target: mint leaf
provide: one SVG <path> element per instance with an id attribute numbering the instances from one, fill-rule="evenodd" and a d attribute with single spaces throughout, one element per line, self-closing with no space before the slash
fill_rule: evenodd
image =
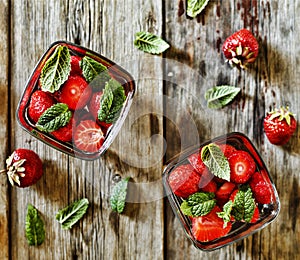
<path id="1" fill-rule="evenodd" d="M 89 203 L 88 199 L 84 198 L 74 202 L 66 207 L 58 211 L 56 215 L 56 220 L 61 224 L 63 229 L 71 229 L 73 225 L 79 221 L 83 216 L 86 212 L 89 205 Z"/>
<path id="2" fill-rule="evenodd" d="M 230 181 L 230 170 L 229 163 L 227 159 L 224 155 L 222 151 L 219 146 L 213 143 L 212 143 L 203 147 L 201 151 L 201 158 L 203 162 L 214 175 L 227 181 Z"/>
<path id="3" fill-rule="evenodd" d="M 98 114 L 98 119 L 101 121 L 108 123 L 112 123 L 116 121 L 120 113 L 123 106 L 123 104 L 126 99 L 124 88 L 122 86 L 119 82 L 113 79 L 111 79 L 106 83 L 104 91 L 100 101 L 100 108 Z"/>
<path id="4" fill-rule="evenodd" d="M 197 192 L 189 196 L 186 200 L 182 202 L 180 208 L 185 215 L 195 217 L 199 216 L 203 216 L 207 214 L 213 209 L 216 204 L 216 200 L 213 198 L 215 197 L 214 193 L 201 192 Z"/>
<path id="5" fill-rule="evenodd" d="M 163 52 L 169 48 L 170 46 L 169 44 L 159 37 L 155 35 L 148 32 L 143 32 L 143 31 L 135 34 L 135 36 L 134 45 L 140 50 L 148 53 L 155 54 L 159 54 Z"/>
<path id="6" fill-rule="evenodd" d="M 107 67 L 95 60 L 87 56 L 85 56 L 80 62 L 80 66 L 82 70 L 82 73 L 87 82 L 90 83 L 91 87 L 97 87 L 102 86 L 108 81 L 111 79 Z"/>
<path id="7" fill-rule="evenodd" d="M 252 192 L 251 188 L 247 185 L 245 186 L 241 186 L 234 199 L 232 211 L 232 215 L 234 216 L 235 220 L 240 221 L 244 220 L 246 222 L 250 222 L 253 216 L 255 208 L 255 201 L 253 197 L 252 196 Z"/>
<path id="8" fill-rule="evenodd" d="M 202 11 L 206 6 L 208 4 L 209 0 L 187 0 L 187 15 L 194 18 L 195 17 L 202 12 Z"/>
<path id="9" fill-rule="evenodd" d="M 40 245 L 44 242 L 45 238 L 45 233 L 43 220 L 41 218 L 37 210 L 33 205 L 29 204 L 28 203 L 25 225 L 25 234 L 27 241 L 30 246 L 36 246 Z"/>
<path id="10" fill-rule="evenodd" d="M 128 183 L 130 177 L 128 177 L 126 178 L 121 180 L 113 187 L 110 199 L 110 204 L 113 211 L 120 213 L 122 213 L 124 209 L 126 200 Z"/>
<path id="11" fill-rule="evenodd" d="M 66 46 L 58 46 L 53 53 L 46 62 L 42 69 L 40 77 L 41 88 L 43 91 L 47 91 L 53 93 L 58 90 L 59 90 L 60 86 L 67 80 L 71 69 L 71 60 L 69 50 Z"/>
<path id="12" fill-rule="evenodd" d="M 208 108 L 214 109 L 218 109 L 223 107 L 230 103 L 240 91 L 240 88 L 225 85 L 223 86 L 217 86 L 210 89 L 206 91 L 205 96 L 204 96 L 207 101 L 207 104 Z"/>
<path id="13" fill-rule="evenodd" d="M 230 199 L 225 205 L 224 203 L 223 210 L 222 212 L 217 212 L 218 217 L 222 218 L 224 220 L 224 224 L 223 226 L 224 228 L 227 227 L 227 223 L 230 222 L 231 218 L 231 212 L 233 207 L 233 203 Z"/>
<path id="14" fill-rule="evenodd" d="M 67 105 L 63 103 L 57 103 L 49 108 L 42 114 L 37 123 L 36 126 L 38 129 L 44 132 L 52 132 L 64 126 L 70 121 L 72 114 Z"/>

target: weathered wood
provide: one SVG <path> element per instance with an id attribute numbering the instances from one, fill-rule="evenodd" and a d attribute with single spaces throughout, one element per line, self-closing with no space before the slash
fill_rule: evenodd
<path id="1" fill-rule="evenodd" d="M 4 0 L 0 2 L 0 10 L 1 14 L 0 21 L 0 36 L 1 40 L 0 45 L 0 55 L 1 59 L 0 68 L 0 94 L 1 98 L 0 115 L 0 141 L 1 145 L 0 152 L 1 169 L 5 169 L 6 166 L 5 161 L 7 154 L 8 156 L 9 142 L 8 144 L 9 136 L 9 110 L 8 103 L 9 97 L 8 93 L 9 77 L 9 20 L 9 1 Z M 0 179 L 0 244 L 1 248 L 0 253 L 0 259 L 7 259 L 9 255 L 9 202 L 8 189 L 7 178 L 5 174 L 1 174 Z"/>

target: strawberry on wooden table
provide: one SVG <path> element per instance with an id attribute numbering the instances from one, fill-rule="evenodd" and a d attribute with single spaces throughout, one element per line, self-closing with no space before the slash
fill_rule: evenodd
<path id="1" fill-rule="evenodd" d="M 295 131 L 297 126 L 297 122 L 294 114 L 290 112 L 288 107 L 284 108 L 285 107 L 282 107 L 278 109 L 277 108 L 267 114 L 267 115 L 264 119 L 264 130 L 267 137 L 270 142 L 275 145 L 283 145 L 287 143 L 288 142 Z"/>
<path id="2" fill-rule="evenodd" d="M 248 63 L 253 63 L 256 59 L 258 55 L 259 47 L 257 40 L 249 30 L 245 29 L 241 29 L 230 36 L 226 39 L 222 46 L 223 53 L 226 58 L 232 66 L 236 66 L 238 68 L 245 69 Z"/>
<path id="3" fill-rule="evenodd" d="M 10 183 L 13 185 L 17 184 L 17 186 L 22 188 L 30 186 L 34 184 L 42 177 L 43 173 L 43 167 L 42 162 L 39 156 L 32 150 L 19 148 L 15 150 L 12 154 L 6 161 L 7 168 L 0 173 L 6 172 Z"/>

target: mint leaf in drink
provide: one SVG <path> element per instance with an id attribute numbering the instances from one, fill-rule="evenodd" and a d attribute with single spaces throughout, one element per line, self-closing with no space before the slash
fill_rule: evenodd
<path id="1" fill-rule="evenodd" d="M 127 191 L 128 184 L 130 177 L 126 177 L 128 178 L 122 179 L 118 182 L 116 184 L 113 188 L 111 194 L 110 199 L 110 203 L 112 210 L 118 213 L 122 213 L 124 209 L 126 201 Z"/>
<path id="2" fill-rule="evenodd" d="M 52 132 L 64 126 L 70 121 L 72 114 L 67 105 L 63 103 L 57 103 L 46 110 L 41 116 L 36 124 L 36 126 L 40 131 L 47 132 Z"/>
<path id="3" fill-rule="evenodd" d="M 25 226 L 25 234 L 27 241 L 30 246 L 36 246 L 40 245 L 44 242 L 45 238 L 45 232 L 43 220 L 41 218 L 37 210 L 33 205 L 29 204 L 28 203 L 27 210 Z"/>
<path id="4" fill-rule="evenodd" d="M 120 113 L 124 103 L 126 99 L 124 88 L 122 86 L 119 82 L 113 79 L 111 79 L 106 83 L 104 91 L 100 101 L 100 108 L 98 114 L 98 119 L 101 121 L 108 123 L 112 123 L 116 121 L 119 116 Z"/>
<path id="5" fill-rule="evenodd" d="M 104 86 L 105 83 L 111 79 L 107 67 L 102 64 L 99 62 L 87 56 L 84 56 L 80 62 L 80 66 L 82 70 L 82 73 L 87 82 L 94 88 L 95 87 Z"/>
<path id="6" fill-rule="evenodd" d="M 185 215 L 194 217 L 203 216 L 207 214 L 213 209 L 216 204 L 216 200 L 213 198 L 215 197 L 214 193 L 202 192 L 198 192 L 191 195 L 185 200 L 182 203 L 180 207 L 181 210 Z"/>
<path id="7" fill-rule="evenodd" d="M 230 181 L 230 168 L 229 163 L 227 159 L 224 155 L 222 151 L 219 146 L 213 143 L 212 143 L 203 147 L 201 151 L 201 158 L 203 162 L 214 175 L 218 177 L 227 181 Z"/>
<path id="8" fill-rule="evenodd" d="M 215 109 L 219 109 L 225 106 L 231 102 L 240 91 L 240 88 L 236 88 L 238 87 L 223 85 L 225 86 L 218 86 L 211 88 L 207 90 L 204 97 L 207 102 L 207 104 L 208 108 Z"/>
<path id="9" fill-rule="evenodd" d="M 60 45 L 56 48 L 54 52 L 49 58 L 46 62 L 42 69 L 40 77 L 41 88 L 43 91 L 47 91 L 53 93 L 60 89 L 61 85 L 67 80 L 71 70 L 71 61 L 69 49 L 65 46 Z"/>
<path id="10" fill-rule="evenodd" d="M 139 50 L 149 53 L 154 54 L 159 54 L 163 52 L 169 48 L 170 46 L 168 43 L 159 37 L 155 35 L 148 32 L 143 32 L 143 31 L 135 34 L 134 46 L 135 45 Z"/>
<path id="11" fill-rule="evenodd" d="M 72 203 L 66 207 L 58 211 L 56 215 L 56 220 L 61 224 L 63 229 L 71 229 L 75 223 L 77 223 L 83 216 L 86 212 L 89 205 L 89 203 L 88 199 L 84 198 L 79 200 Z"/>
<path id="12" fill-rule="evenodd" d="M 203 11 L 207 4 L 208 4 L 209 0 L 187 0 L 187 15 L 194 18 Z"/>

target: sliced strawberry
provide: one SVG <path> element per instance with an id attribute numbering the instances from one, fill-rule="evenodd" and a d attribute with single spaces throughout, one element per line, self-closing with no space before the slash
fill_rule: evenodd
<path id="1" fill-rule="evenodd" d="M 222 151 L 223 152 L 225 157 L 227 157 L 227 158 L 231 156 L 231 154 L 235 152 L 236 151 L 238 150 L 231 145 L 227 144 L 220 144 L 219 146 Z"/>
<path id="2" fill-rule="evenodd" d="M 216 213 L 221 212 L 220 208 L 216 205 L 212 210 L 211 212 L 204 216 L 192 218 L 192 233 L 195 239 L 201 242 L 206 242 L 214 240 L 224 236 L 228 234 L 231 229 L 232 225 L 229 221 L 226 227 L 224 227 L 224 222 Z"/>
<path id="3" fill-rule="evenodd" d="M 262 176 L 259 172 L 255 172 L 251 178 L 249 182 L 249 184 L 253 193 L 256 202 L 263 204 L 268 204 L 272 202 L 272 189 L 271 184 L 269 184 L 264 180 Z"/>
<path id="4" fill-rule="evenodd" d="M 190 195 L 200 190 L 199 189 L 200 176 L 194 169 L 191 165 L 187 164 L 188 165 L 181 165 L 172 171 L 168 178 L 169 184 L 171 188 L 175 195 L 180 196 L 178 197 L 186 198 Z"/>
<path id="5" fill-rule="evenodd" d="M 59 102 L 67 104 L 70 109 L 74 110 L 83 108 L 89 101 L 92 93 L 92 89 L 91 88 L 82 76 L 70 76 L 66 82 L 62 87 L 60 91 L 58 91 L 58 98 Z"/>
<path id="6" fill-rule="evenodd" d="M 190 163 L 194 168 L 197 172 L 201 173 L 206 169 L 206 165 L 203 162 L 201 158 L 201 150 L 198 152 L 193 154 L 188 157 L 188 160 Z"/>
<path id="7" fill-rule="evenodd" d="M 69 123 L 62 127 L 50 133 L 55 137 L 55 138 L 63 142 L 70 142 L 72 141 L 73 129 L 74 121 L 73 116 L 72 116 L 69 122 Z"/>
<path id="8" fill-rule="evenodd" d="M 256 165 L 254 159 L 245 151 L 239 150 L 235 152 L 228 158 L 231 173 L 230 176 L 230 180 L 235 183 L 242 184 L 242 183 L 246 183 L 254 173 L 256 169 Z"/>
<path id="9" fill-rule="evenodd" d="M 28 114 L 30 119 L 35 123 L 36 123 L 42 114 L 49 108 L 56 103 L 53 97 L 47 92 L 45 92 L 41 90 L 36 90 L 32 95 L 30 99 L 30 101 L 28 109 Z"/>
<path id="10" fill-rule="evenodd" d="M 229 199 L 229 198 L 233 191 L 237 187 L 236 184 L 235 184 L 231 182 L 224 182 L 226 183 L 222 184 L 216 192 L 215 196 L 218 204 L 219 206 L 223 206 Z"/>
<path id="11" fill-rule="evenodd" d="M 73 142 L 75 146 L 79 149 L 83 151 L 90 152 L 98 152 L 101 147 L 104 141 L 104 135 L 102 130 L 100 126 L 95 122 L 91 120 L 84 120 L 79 123 L 74 132 L 73 137 Z"/>

